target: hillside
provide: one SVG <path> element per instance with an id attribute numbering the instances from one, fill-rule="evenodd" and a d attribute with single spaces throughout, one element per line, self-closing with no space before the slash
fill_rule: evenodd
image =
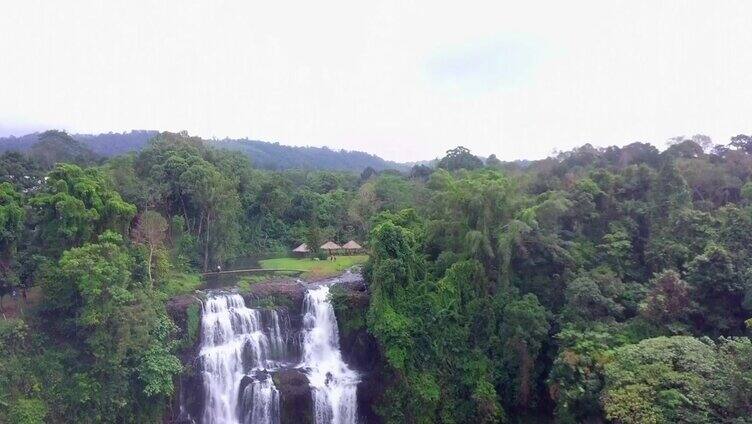
<path id="1" fill-rule="evenodd" d="M 38 136 L 38 141 L 32 144 L 28 151 L 28 155 L 33 158 L 41 165 L 43 169 L 50 169 L 57 163 L 64 162 L 82 165 L 90 165 L 97 161 L 98 155 L 83 143 L 71 137 L 64 132 L 54 130 L 50 130 L 43 133 Z"/>
<path id="2" fill-rule="evenodd" d="M 220 140 L 207 140 L 207 143 L 219 148 L 241 152 L 249 156 L 255 167 L 269 170 L 306 169 L 334 170 L 360 172 L 369 166 L 378 171 L 386 169 L 408 170 L 408 165 L 385 160 L 375 155 L 359 151 L 333 150 L 326 147 L 299 147 L 246 139 L 224 139 Z M 110 157 L 130 152 L 139 152 L 159 132 L 151 130 L 135 130 L 125 133 L 81 134 L 72 134 L 71 137 L 86 146 L 99 156 Z M 0 138 L 0 152 L 11 151 L 30 151 L 43 133 L 34 133 L 18 137 L 13 136 Z"/>
<path id="3" fill-rule="evenodd" d="M 353 171 L 360 172 L 369 166 L 377 170 L 391 169 L 404 170 L 408 169 L 407 165 L 385 160 L 375 155 L 359 151 L 333 150 L 326 147 L 314 147 L 308 146 L 304 147 L 290 146 L 254 140 L 242 139 L 225 139 L 221 140 L 210 141 L 215 147 L 240 151 L 250 156 L 253 164 L 258 167 L 266 169 L 319 169 Z"/>

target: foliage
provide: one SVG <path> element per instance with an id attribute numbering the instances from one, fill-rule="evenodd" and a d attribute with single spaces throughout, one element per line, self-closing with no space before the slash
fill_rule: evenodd
<path id="1" fill-rule="evenodd" d="M 195 304 L 187 308 L 185 333 L 177 334 L 164 309 L 170 296 L 192 293 L 203 284 L 199 271 L 226 265 L 230 258 L 261 252 L 283 253 L 305 241 L 314 249 L 326 240 L 369 242 L 369 256 L 338 256 L 336 261 L 286 258 L 260 261 L 265 269 L 298 269 L 315 278 L 336 274 L 353 265 L 362 265 L 370 296 L 367 312 L 348 303 L 356 301 L 333 288 L 332 297 L 344 336 L 368 332 L 377 340 L 384 386 L 373 406 L 386 423 L 522 422 L 554 418 L 559 422 L 747 422 L 751 409 L 749 322 L 752 318 L 752 155 L 747 136 L 736 136 L 730 145 L 712 148 L 707 136 L 677 137 L 664 153 L 645 143 L 598 148 L 588 144 L 540 161 L 503 162 L 493 155 L 484 162 L 460 146 L 432 164 L 414 165 L 409 174 L 383 169 L 391 164 L 350 152 L 288 148 L 236 140 L 208 141 L 182 133 L 134 133 L 86 137 L 55 132 L 43 135 L 51 150 L 27 155 L 7 152 L 0 160 L 0 287 L 42 285 L 44 297 L 24 320 L 0 321 L 0 422 L 158 422 L 173 394 L 172 379 L 181 367 L 173 351 L 193 345 L 198 337 L 199 311 Z M 307 168 L 313 159 L 323 168 L 347 169 L 355 172 L 315 170 L 259 170 L 255 166 Z M 292 306 L 284 295 L 255 299 L 261 307 Z M 103 155 L 131 151 L 102 163 L 83 144 Z M 38 136 L 8 141 L 13 146 L 27 146 L 40 140 Z M 221 146 L 255 153 L 252 159 L 215 147 Z M 246 277 L 238 283 L 246 291 L 259 277 Z M 126 142 L 119 147 L 102 144 L 115 139 Z M 333 164 L 346 157 L 353 163 Z"/>
<path id="2" fill-rule="evenodd" d="M 672 270 L 667 270 L 657 275 L 651 282 L 651 287 L 642 306 L 641 315 L 658 326 L 664 326 L 677 332 L 681 332 L 684 328 L 683 324 L 688 322 L 695 306 L 690 293 L 690 287 L 682 280 L 677 272 Z M 674 328 L 677 324 L 681 327 Z"/>
<path id="3" fill-rule="evenodd" d="M 20 424 L 41 424 L 45 423 L 45 418 L 47 414 L 47 408 L 43 401 L 39 399 L 20 398 L 16 400 L 10 408 L 8 415 L 9 422 Z"/>
<path id="4" fill-rule="evenodd" d="M 146 211 L 140 215 L 137 224 L 133 232 L 133 237 L 136 242 L 146 244 L 148 251 L 147 267 L 150 283 L 153 279 L 152 277 L 153 259 L 156 251 L 163 246 L 166 237 L 167 221 L 158 212 L 152 211 Z"/>
<path id="5" fill-rule="evenodd" d="M 438 167 L 451 171 L 455 171 L 459 169 L 466 169 L 470 170 L 479 168 L 483 166 L 483 162 L 478 158 L 470 153 L 470 152 L 466 147 L 459 146 L 446 152 L 446 156 L 439 161 Z"/>
<path id="6" fill-rule="evenodd" d="M 158 287 L 160 291 L 168 297 L 171 297 L 183 294 L 188 294 L 192 293 L 200 287 L 202 283 L 202 280 L 200 275 L 196 273 L 184 273 L 176 272 L 168 275 L 161 281 Z"/>
<path id="7" fill-rule="evenodd" d="M 42 183 L 43 171 L 40 164 L 32 158 L 29 158 L 16 151 L 9 151 L 0 155 L 0 182 L 7 182 L 13 185 L 17 191 L 28 190 L 34 189 Z"/>
<path id="8" fill-rule="evenodd" d="M 72 163 L 84 166 L 93 164 L 97 159 L 97 155 L 87 147 L 64 132 L 55 130 L 50 130 L 43 133 L 38 136 L 38 141 L 31 146 L 28 154 L 36 160 L 44 169 L 50 169 L 58 163 Z"/>
<path id="9" fill-rule="evenodd" d="M 12 287 L 18 283 L 18 265 L 16 261 L 17 245 L 22 235 L 26 213 L 23 207 L 21 197 L 10 183 L 3 181 L 0 185 L 0 298 L 12 291 Z M 0 311 L 2 311 L 2 305 L 0 302 Z"/>
<path id="10" fill-rule="evenodd" d="M 555 336 L 560 346 L 558 354 L 554 361 L 548 378 L 549 392 L 552 398 L 556 403 L 555 415 L 558 421 L 565 423 L 573 423 L 582 422 L 602 416 L 602 412 L 599 397 L 604 384 L 603 367 L 610 360 L 611 350 L 618 342 L 608 327 L 601 326 L 583 332 L 570 324 Z"/>
<path id="11" fill-rule="evenodd" d="M 185 339 L 183 343 L 184 347 L 194 346 L 199 337 L 200 327 L 200 307 L 196 304 L 191 304 L 186 310 L 186 330 Z"/>
<path id="12" fill-rule="evenodd" d="M 355 299 L 351 299 L 346 290 L 335 284 L 331 289 L 330 293 L 331 301 L 337 317 L 338 327 L 339 332 L 346 338 L 350 335 L 359 331 L 366 329 L 366 309 L 362 308 Z"/>
<path id="13" fill-rule="evenodd" d="M 269 279 L 268 275 L 246 275 L 241 277 L 237 280 L 236 285 L 240 291 L 245 292 L 249 291 L 251 286 L 258 283 L 265 281 Z"/>
<path id="14" fill-rule="evenodd" d="M 646 423 L 682 422 L 689 423 L 722 422 L 740 422 L 749 417 L 750 393 L 738 393 L 740 386 L 733 387 L 736 380 L 750 377 L 748 365 L 752 346 L 749 339 L 721 340 L 718 344 L 685 336 L 677 336 L 669 338 L 663 337 L 644 340 L 637 344 L 621 347 L 614 352 L 613 361 L 606 365 L 606 385 L 602 399 L 606 417 L 619 423 Z"/>
<path id="15" fill-rule="evenodd" d="M 34 210 L 34 219 L 36 226 L 36 237 L 43 241 L 44 251 L 54 256 L 69 248 L 79 246 L 94 239 L 96 235 L 106 230 L 122 231 L 129 226 L 131 218 L 135 215 L 136 210 L 134 206 L 123 201 L 119 194 L 108 185 L 100 172 L 94 169 L 82 169 L 75 165 L 61 164 L 49 173 L 42 191 L 32 197 L 29 202 Z"/>
<path id="16" fill-rule="evenodd" d="M 56 267 L 49 270 L 44 281 L 46 325 L 67 341 L 77 363 L 72 370 L 79 383 L 75 396 L 84 407 L 76 411 L 88 420 L 107 422 L 148 420 L 158 416 L 162 409 L 158 401 L 172 395 L 172 377 L 182 369 L 179 360 L 169 352 L 166 342 L 175 328 L 146 280 L 143 264 L 138 264 L 136 255 L 126 247 L 120 235 L 107 231 L 97 241 L 64 252 Z"/>

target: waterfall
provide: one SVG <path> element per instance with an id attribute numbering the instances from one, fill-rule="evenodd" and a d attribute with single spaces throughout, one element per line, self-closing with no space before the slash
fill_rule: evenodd
<path id="1" fill-rule="evenodd" d="M 280 415 L 279 410 L 279 393 L 273 383 L 271 376 L 267 372 L 256 376 L 243 390 L 241 411 L 246 411 L 241 415 L 242 423 L 247 424 L 271 424 L 278 423 Z"/>
<path id="2" fill-rule="evenodd" d="M 287 344 L 278 312 L 274 310 L 249 309 L 241 296 L 235 293 L 220 292 L 210 294 L 203 306 L 202 317 L 201 347 L 199 357 L 203 379 L 205 398 L 204 410 L 201 420 L 203 424 L 272 424 L 279 422 L 279 395 L 269 374 L 263 371 L 278 369 L 287 358 Z"/>
<path id="3" fill-rule="evenodd" d="M 329 299 L 329 287 L 323 285 L 307 291 L 305 296 L 303 324 L 304 328 L 303 355 L 303 367 L 307 373 L 312 392 L 315 420 L 316 424 L 355 424 L 357 420 L 357 404 L 356 391 L 359 380 L 358 374 L 349 368 L 342 358 L 339 346 L 338 326 L 332 305 Z"/>
<path id="4" fill-rule="evenodd" d="M 198 358 L 204 390 L 204 403 L 200 424 L 278 424 L 280 420 L 280 393 L 274 384 L 273 375 L 281 369 L 297 368 L 308 377 L 315 424 L 357 424 L 357 387 L 360 376 L 344 362 L 340 349 L 337 323 L 333 307 L 329 299 L 329 285 L 322 285 L 306 291 L 303 307 L 303 323 L 302 360 L 300 349 L 300 340 L 293 337 L 288 316 L 279 310 L 247 308 L 241 295 L 228 292 L 209 292 L 202 309 L 200 350 Z"/>

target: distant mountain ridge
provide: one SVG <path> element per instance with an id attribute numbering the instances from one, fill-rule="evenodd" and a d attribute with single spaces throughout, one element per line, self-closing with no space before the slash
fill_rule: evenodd
<path id="1" fill-rule="evenodd" d="M 295 169 L 330 170 L 360 172 L 369 167 L 378 171 L 389 169 L 404 171 L 408 170 L 411 164 L 393 162 L 385 160 L 375 155 L 359 151 L 333 150 L 326 147 L 300 147 L 247 139 L 210 139 L 205 142 L 214 147 L 241 152 L 249 156 L 252 163 L 259 168 L 275 170 Z M 109 157 L 131 152 L 137 152 L 144 148 L 150 139 L 159 134 L 156 130 L 135 130 L 125 133 L 81 134 L 70 134 L 72 138 L 85 146 L 98 156 Z M 29 152 L 40 140 L 41 133 L 33 133 L 18 137 L 0 137 L 0 152 L 11 151 Z"/>

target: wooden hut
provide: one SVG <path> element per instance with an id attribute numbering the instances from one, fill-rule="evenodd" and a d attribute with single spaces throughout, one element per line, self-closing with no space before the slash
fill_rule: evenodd
<path id="1" fill-rule="evenodd" d="M 345 244 L 341 247 L 348 253 L 351 254 L 360 253 L 364 250 L 362 246 L 355 241 L 354 240 L 350 240 Z"/>
<path id="2" fill-rule="evenodd" d="M 302 256 L 304 256 L 310 253 L 310 250 L 305 242 L 297 247 L 292 251 L 293 253 Z"/>
<path id="3" fill-rule="evenodd" d="M 331 241 L 328 241 L 320 247 L 320 249 L 326 251 L 331 255 L 332 255 L 343 248 L 342 247 L 335 243 Z"/>

